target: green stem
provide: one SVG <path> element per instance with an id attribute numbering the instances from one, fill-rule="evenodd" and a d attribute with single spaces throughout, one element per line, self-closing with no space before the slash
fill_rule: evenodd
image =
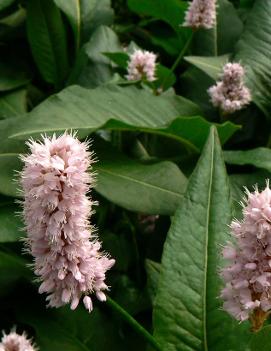
<path id="1" fill-rule="evenodd" d="M 192 32 L 188 38 L 180 53 L 175 61 L 172 66 L 168 74 L 165 78 L 161 86 L 161 90 L 166 85 L 167 81 L 172 73 L 173 73 L 176 68 L 179 64 L 186 52 L 193 38 L 194 32 Z"/>
<path id="2" fill-rule="evenodd" d="M 152 345 L 154 349 L 158 351 L 162 351 L 162 349 L 151 334 L 141 325 L 126 311 L 117 303 L 112 299 L 108 296 L 107 297 L 107 304 L 116 312 L 139 334 L 151 345 Z"/>

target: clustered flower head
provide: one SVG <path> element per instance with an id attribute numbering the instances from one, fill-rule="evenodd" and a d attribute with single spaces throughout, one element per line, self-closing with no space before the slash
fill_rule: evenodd
<path id="1" fill-rule="evenodd" d="M 213 28 L 216 22 L 216 0 L 193 0 L 189 5 L 189 7 L 187 11 L 186 10 L 185 19 L 183 25 L 183 26 L 190 27 L 194 29 L 204 28 L 205 29 L 209 29 Z"/>
<path id="2" fill-rule="evenodd" d="M 154 81 L 156 79 L 155 75 L 156 65 L 156 56 L 153 52 L 139 50 L 135 50 L 132 54 L 129 55 L 128 69 L 128 74 L 126 78 L 131 81 L 136 80 L 146 80 L 150 82 Z"/>
<path id="3" fill-rule="evenodd" d="M 226 113 L 232 113 L 243 108 L 245 106 L 250 103 L 251 97 L 250 90 L 245 86 L 244 81 L 245 69 L 238 63 L 227 63 L 223 68 L 223 73 L 220 81 L 219 81 L 213 86 L 208 90 L 212 102 L 214 106 L 218 107 Z"/>
<path id="4" fill-rule="evenodd" d="M 28 251 L 34 256 L 34 271 L 42 283 L 39 288 L 40 293 L 47 293 L 48 306 L 57 307 L 70 303 L 72 309 L 76 308 L 82 295 L 85 307 L 90 311 L 92 310 L 92 300 L 88 295 L 94 292 L 99 300 L 104 301 L 106 297 L 103 291 L 108 288 L 104 281 L 106 271 L 112 267 L 114 260 L 100 252 L 101 246 L 93 235 L 93 228 L 89 221 L 89 216 L 92 212 L 93 201 L 86 195 L 94 180 L 93 173 L 89 172 L 93 159 L 93 153 L 88 151 L 88 142 L 81 142 L 73 135 L 66 133 L 59 137 L 43 137 L 43 142 L 36 142 L 31 140 L 27 143 L 32 153 L 21 157 L 25 164 L 21 174 L 21 180 L 24 196 L 24 208 L 23 212 L 28 235 L 27 242 Z"/>
<path id="5" fill-rule="evenodd" d="M 14 331 L 12 331 L 8 334 L 3 333 L 3 336 L 0 343 L 0 351 L 37 351 L 38 349 L 32 344 L 31 340 L 27 339 L 27 337 L 25 333 L 21 335 L 18 334 Z"/>
<path id="6" fill-rule="evenodd" d="M 247 190 L 247 197 L 243 205 L 243 220 L 239 222 L 236 220 L 231 223 L 231 232 L 236 241 L 236 245 L 228 244 L 223 250 L 223 256 L 228 261 L 228 265 L 222 269 L 221 274 L 227 286 L 221 291 L 221 296 L 224 301 L 224 309 L 235 318 L 239 321 L 250 319 L 254 328 L 258 329 L 262 324 L 271 309 L 271 191 L 268 183 L 266 187 L 261 193 L 256 189 L 252 194 Z"/>

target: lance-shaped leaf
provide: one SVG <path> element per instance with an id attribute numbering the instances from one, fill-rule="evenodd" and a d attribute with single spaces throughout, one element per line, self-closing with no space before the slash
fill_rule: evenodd
<path id="1" fill-rule="evenodd" d="M 270 28 L 271 6 L 271 2 L 268 0 L 256 0 L 252 10 L 247 18 L 244 31 L 236 47 L 235 61 L 240 61 L 245 66 L 248 86 L 251 88 L 254 102 L 268 115 L 270 114 L 270 106 L 271 96 L 270 92 L 271 76 L 271 63 L 270 59 L 271 41 Z"/>
<path id="2" fill-rule="evenodd" d="M 28 38 L 34 59 L 45 81 L 59 86 L 67 76 L 68 64 L 67 43 L 65 29 L 60 12 L 52 0 L 28 0 L 27 5 L 27 28 Z"/>
<path id="3" fill-rule="evenodd" d="M 154 312 L 154 334 L 163 349 L 169 351 L 214 350 L 218 351 L 227 350 L 244 350 L 245 341 L 241 336 L 242 326 L 232 320 L 224 311 L 220 310 L 221 302 L 218 298 L 221 286 L 221 282 L 218 273 L 221 263 L 220 245 L 225 243 L 228 238 L 228 225 L 231 220 L 231 203 L 229 186 L 218 138 L 215 129 L 211 128 L 209 137 L 197 166 L 190 179 L 186 193 L 174 217 L 164 248 L 160 278 Z"/>

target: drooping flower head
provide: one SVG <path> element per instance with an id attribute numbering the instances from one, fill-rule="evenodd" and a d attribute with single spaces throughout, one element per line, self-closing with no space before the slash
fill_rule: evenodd
<path id="1" fill-rule="evenodd" d="M 31 151 L 29 155 L 21 157 L 24 162 L 24 167 L 20 177 L 24 195 L 24 216 L 28 237 L 27 241 L 28 249 L 34 258 L 34 271 L 42 283 L 39 289 L 40 293 L 46 292 L 49 307 L 57 307 L 70 303 L 72 310 L 76 308 L 81 297 L 84 296 L 83 301 L 88 310 L 92 311 L 92 300 L 88 295 L 94 292 L 101 301 L 106 299 L 103 291 L 108 288 L 104 281 L 106 271 L 112 267 L 114 260 L 100 252 L 101 246 L 93 234 L 93 227 L 88 220 L 92 210 L 93 202 L 87 194 L 88 190 L 93 186 L 94 176 L 90 171 L 93 160 L 93 153 L 88 151 L 88 143 L 79 141 L 74 135 L 66 133 L 59 137 L 43 137 L 42 143 L 31 140 L 27 143 Z"/>
<path id="2" fill-rule="evenodd" d="M 38 349 L 32 344 L 31 340 L 27 339 L 27 337 L 25 333 L 21 335 L 17 334 L 14 330 L 8 334 L 3 333 L 3 336 L 0 343 L 0 351 L 37 351 Z"/>
<path id="3" fill-rule="evenodd" d="M 204 28 L 205 29 L 209 29 L 213 28 L 216 22 L 216 0 L 194 0 L 189 4 L 189 8 L 186 12 L 185 19 L 183 26 L 190 27 L 194 29 Z"/>
<path id="4" fill-rule="evenodd" d="M 240 222 L 235 220 L 231 224 L 231 234 L 236 239 L 236 244 L 228 244 L 223 250 L 223 256 L 228 261 L 228 265 L 222 269 L 221 273 L 226 285 L 222 291 L 221 296 L 224 301 L 224 309 L 235 318 L 239 321 L 250 319 L 254 330 L 260 329 L 265 319 L 271 310 L 271 191 L 268 183 L 266 187 L 261 193 L 257 189 L 251 194 L 247 189 L 247 197 L 243 205 L 243 218 Z"/>
<path id="5" fill-rule="evenodd" d="M 212 102 L 214 106 L 221 108 L 222 111 L 226 113 L 232 113 L 243 108 L 245 106 L 250 103 L 251 97 L 250 90 L 245 86 L 244 81 L 245 71 L 241 64 L 237 63 L 227 63 L 223 68 L 223 73 L 220 81 L 219 81 L 213 86 L 208 90 Z"/>
<path id="6" fill-rule="evenodd" d="M 156 65 L 156 56 L 153 52 L 139 50 L 135 50 L 129 57 L 128 68 L 128 74 L 126 78 L 131 81 L 136 80 L 146 80 L 150 82 L 154 81 L 156 79 L 155 75 Z"/>

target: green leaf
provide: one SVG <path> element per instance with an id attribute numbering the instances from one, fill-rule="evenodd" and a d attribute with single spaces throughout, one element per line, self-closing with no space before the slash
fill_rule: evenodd
<path id="1" fill-rule="evenodd" d="M 108 26 L 112 25 L 114 18 L 114 13 L 111 7 L 111 0 L 80 0 L 81 6 L 82 30 L 82 36 L 83 42 L 87 42 L 93 33 L 98 27 L 103 25 Z"/>
<path id="2" fill-rule="evenodd" d="M 118 152 L 109 144 L 95 142 L 94 147 L 100 162 L 96 163 L 94 168 L 97 172 L 97 185 L 95 189 L 101 194 L 109 200 L 129 210 L 149 214 L 173 214 L 182 197 L 182 195 L 185 190 L 187 182 L 186 178 L 174 163 L 165 161 L 149 165 L 144 165 L 125 156 Z"/>
<path id="3" fill-rule="evenodd" d="M 252 336 L 250 344 L 250 347 L 251 351 L 260 351 L 258 350 L 265 351 L 269 351 L 271 348 L 271 337 L 270 339 L 271 331 L 271 327 L 270 325 L 263 328 L 258 332 Z"/>
<path id="4" fill-rule="evenodd" d="M 20 218 L 18 212 L 19 214 L 20 209 L 18 206 L 12 205 L 5 205 L 0 204 L 0 243 L 18 241 L 19 239 L 20 238 L 24 236 L 24 234 L 22 230 L 24 226 Z"/>
<path id="5" fill-rule="evenodd" d="M 124 69 L 127 69 L 128 59 L 129 61 L 129 56 L 127 53 L 121 52 L 104 52 L 103 54 L 120 67 Z"/>
<path id="6" fill-rule="evenodd" d="M 27 92 L 26 89 L 21 89 L 16 91 L 2 95 L 0 95 L 0 117 L 3 118 L 7 118 L 14 117 L 18 115 L 23 114 L 27 112 L 27 103 L 26 96 Z"/>
<path id="7" fill-rule="evenodd" d="M 19 158 L 17 154 L 0 154 L 0 170 L 1 168 L 0 177 L 0 193 L 4 194 L 5 195 L 18 197 L 19 193 L 17 189 L 18 185 L 15 181 L 16 171 L 20 171 L 22 167 L 22 163 Z"/>
<path id="8" fill-rule="evenodd" d="M 64 12 L 68 19 L 71 25 L 74 35 L 76 51 L 78 50 L 80 46 L 81 36 L 81 7 L 80 0 L 72 0 L 68 1 L 64 0 L 54 0 L 55 4 Z"/>
<path id="9" fill-rule="evenodd" d="M 222 70 L 222 67 L 227 63 L 229 59 L 229 55 L 227 53 L 226 55 L 210 57 L 196 56 L 188 56 L 184 57 L 185 60 L 200 69 L 213 79 L 217 80 L 221 74 Z"/>
<path id="10" fill-rule="evenodd" d="M 0 11 L 1 11 L 12 4 L 15 0 L 1 0 L 0 5 Z"/>
<path id="11" fill-rule="evenodd" d="M 90 90 L 75 86 L 69 87 L 56 95 L 52 96 L 30 112 L 27 116 L 13 119 L 5 127 L 2 123 L 3 134 L 25 140 L 31 136 L 40 136 L 40 133 L 61 132 L 71 128 L 90 133 L 98 129 L 138 130 L 170 137 L 184 143 L 189 147 L 197 151 L 204 145 L 204 139 L 208 134 L 211 124 L 200 117 L 177 117 L 181 116 L 191 116 L 199 114 L 198 108 L 191 102 L 179 96 L 166 94 L 158 97 L 147 91 L 131 87 L 122 88 L 114 85 L 109 85 Z M 218 126 L 220 136 L 223 143 L 240 127 L 228 122 Z"/>
<path id="12" fill-rule="evenodd" d="M 239 41 L 236 46 L 235 62 L 240 60 L 246 69 L 247 84 L 251 90 L 253 96 L 253 100 L 257 105 L 266 115 L 270 115 L 271 99 L 270 87 L 271 81 L 271 70 L 270 55 L 271 45 L 270 26 L 271 6 L 271 2 L 269 1 L 256 0 L 254 4 L 253 8 L 247 18 L 244 31 Z"/>
<path id="13" fill-rule="evenodd" d="M 154 17 L 162 20 L 166 22 L 176 30 L 180 30 L 180 26 L 182 25 L 184 18 L 184 14 L 188 6 L 186 2 L 177 0 L 166 0 L 168 1 L 160 0 L 128 0 L 128 5 L 131 10 L 137 13 L 146 15 Z"/>
<path id="14" fill-rule="evenodd" d="M 226 312 L 220 310 L 221 302 L 218 298 L 221 285 L 218 270 L 221 264 L 221 256 L 219 246 L 228 240 L 228 225 L 231 220 L 231 201 L 228 180 L 217 135 L 212 127 L 209 137 L 197 166 L 190 178 L 186 194 L 175 214 L 164 247 L 160 280 L 154 310 L 154 335 L 163 348 L 168 351 L 214 350 L 219 351 L 226 350 L 244 350 L 246 343 L 246 339 L 242 337 L 243 328 L 230 318 Z"/>
<path id="15" fill-rule="evenodd" d="M 253 149 L 244 151 L 225 151 L 224 154 L 225 161 L 230 164 L 239 165 L 252 165 L 256 167 L 266 169 L 266 170 L 271 172 L 271 150 L 267 148 L 261 147 Z"/>
<path id="16" fill-rule="evenodd" d="M 82 69 L 76 81 L 78 83 L 82 86 L 90 88 L 93 88 L 105 83 L 112 79 L 113 75 L 112 64 L 109 58 L 105 57 L 102 52 L 112 52 L 121 51 L 121 46 L 118 37 L 114 31 L 108 27 L 104 26 L 100 26 L 93 34 L 91 38 L 87 44 L 83 48 L 84 52 L 88 59 L 86 65 Z"/>
<path id="17" fill-rule="evenodd" d="M 181 198 L 186 186 L 186 178 L 174 163 L 168 162 L 162 162 L 150 165 L 145 165 L 128 158 L 105 144 L 96 142 L 95 148 L 99 161 L 93 168 L 98 172 L 96 190 L 102 195 L 111 201 L 125 208 L 130 210 L 148 214 L 173 214 Z M 6 195 L 18 197 L 20 194 L 16 190 L 16 186 L 13 180 L 16 171 L 20 171 L 22 164 L 17 154 L 0 154 L 0 166 L 2 170 L 0 177 L 0 192 Z"/>
<path id="18" fill-rule="evenodd" d="M 204 113 L 204 115 L 213 120 L 217 120 L 217 112 L 214 108 L 210 100 L 210 97 L 208 93 L 208 89 L 214 84 L 214 80 L 209 77 L 206 73 L 194 66 L 190 66 L 181 76 L 180 83 L 180 91 L 181 95 L 189 99 L 195 103 L 201 108 Z"/>
<path id="19" fill-rule="evenodd" d="M 27 0 L 27 30 L 28 38 L 33 56 L 43 78 L 47 82 L 53 84 L 57 87 L 61 86 L 61 84 L 66 77 L 68 72 L 68 64 L 67 41 L 64 24 L 63 24 L 60 12 L 52 0 Z"/>
<path id="20" fill-rule="evenodd" d="M 154 303 L 156 297 L 160 275 L 161 269 L 161 264 L 156 262 L 149 259 L 148 258 L 145 262 L 145 266 L 147 275 L 147 289 L 152 302 Z"/>
<path id="21" fill-rule="evenodd" d="M 193 54 L 201 56 L 212 56 L 223 55 L 233 51 L 234 46 L 241 34 L 243 29 L 243 25 L 238 15 L 237 11 L 231 2 L 227 0 L 217 0 L 217 24 L 214 29 L 208 30 L 199 30 L 195 35 L 193 41 Z"/>

